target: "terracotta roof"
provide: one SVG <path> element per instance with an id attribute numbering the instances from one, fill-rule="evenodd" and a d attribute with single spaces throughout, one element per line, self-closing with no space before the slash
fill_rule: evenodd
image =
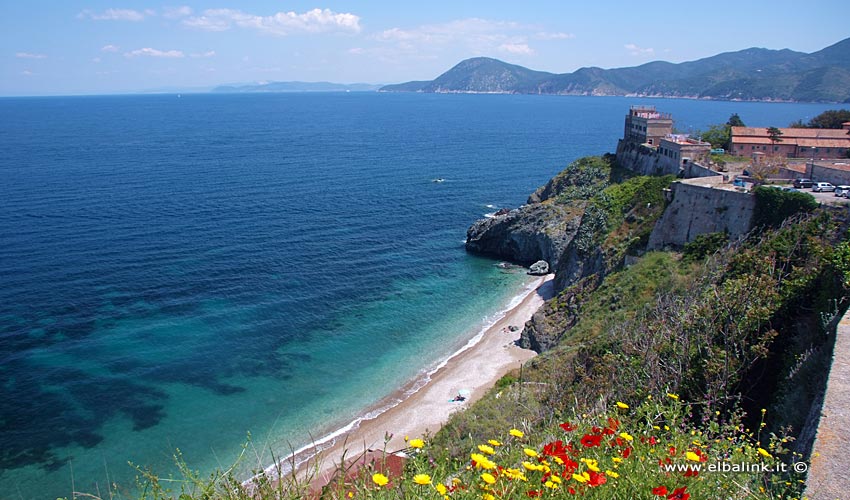
<path id="1" fill-rule="evenodd" d="M 794 138 L 818 138 L 841 139 L 850 140 L 850 136 L 845 129 L 824 129 L 802 128 L 778 128 L 782 133 L 781 137 L 783 141 Z M 742 136 L 761 137 L 769 137 L 766 127 L 732 127 L 732 134 L 733 138 Z"/>
<path id="2" fill-rule="evenodd" d="M 838 148 L 850 148 L 850 138 L 846 139 L 836 139 L 829 138 L 825 139 L 799 139 L 796 141 L 799 147 L 815 147 Z"/>

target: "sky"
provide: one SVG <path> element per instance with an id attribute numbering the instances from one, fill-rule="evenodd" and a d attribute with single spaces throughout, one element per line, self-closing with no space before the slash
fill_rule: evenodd
<path id="1" fill-rule="evenodd" d="M 537 70 L 564 73 L 588 66 L 607 68 L 633 66 L 656 60 L 682 62 L 752 47 L 813 52 L 850 37 L 850 1 L 846 0 L 676 2 L 592 1 L 419 1 L 276 1 L 226 0 L 190 2 L 151 0 L 118 2 L 58 0 L 0 1 L 0 96 L 122 93 L 156 90 L 208 88 L 223 84 L 277 81 L 322 81 L 381 84 L 433 79 L 467 57 L 488 56 Z"/>

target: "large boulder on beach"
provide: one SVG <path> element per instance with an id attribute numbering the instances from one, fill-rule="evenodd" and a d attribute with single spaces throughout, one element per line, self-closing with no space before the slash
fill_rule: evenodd
<path id="1" fill-rule="evenodd" d="M 565 250 L 574 237 L 580 225 L 584 207 L 584 201 L 565 204 L 543 203 L 523 206 L 505 213 L 477 221 L 467 231 L 466 249 L 471 252 L 504 259 L 527 266 L 541 260 L 546 261 L 551 269 L 556 267 Z"/>
<path id="2" fill-rule="evenodd" d="M 544 260 L 539 260 L 530 266 L 528 272 L 529 275 L 541 276 L 549 273 L 549 264 Z"/>

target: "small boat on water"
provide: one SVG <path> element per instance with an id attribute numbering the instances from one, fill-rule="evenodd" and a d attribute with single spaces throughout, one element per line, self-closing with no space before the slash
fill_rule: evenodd
<path id="1" fill-rule="evenodd" d="M 440 183 L 445 182 L 445 179 L 443 178 L 436 178 L 431 180 L 435 183 Z"/>

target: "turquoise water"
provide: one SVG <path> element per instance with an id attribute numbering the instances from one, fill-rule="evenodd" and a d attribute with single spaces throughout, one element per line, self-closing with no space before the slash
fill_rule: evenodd
<path id="1" fill-rule="evenodd" d="M 829 106 L 543 96 L 348 94 L 135 96 L 0 99 L 0 381 L 0 498 L 47 498 L 70 495 L 72 479 L 78 491 L 103 492 L 111 482 L 130 492 L 134 472 L 127 460 L 169 474 L 173 450 L 179 447 L 193 468 L 205 470 L 232 462 L 250 432 L 259 454 L 246 467 L 266 465 L 272 451 L 279 456 L 355 419 L 370 407 L 462 346 L 521 292 L 526 276 L 500 269 L 495 262 L 467 255 L 462 244 L 468 224 L 495 208 L 522 204 L 529 193 L 577 157 L 613 150 L 629 105 L 649 103 L 674 114 L 683 131 L 722 121 L 735 111 L 751 126 L 781 125 L 813 116 Z"/>

